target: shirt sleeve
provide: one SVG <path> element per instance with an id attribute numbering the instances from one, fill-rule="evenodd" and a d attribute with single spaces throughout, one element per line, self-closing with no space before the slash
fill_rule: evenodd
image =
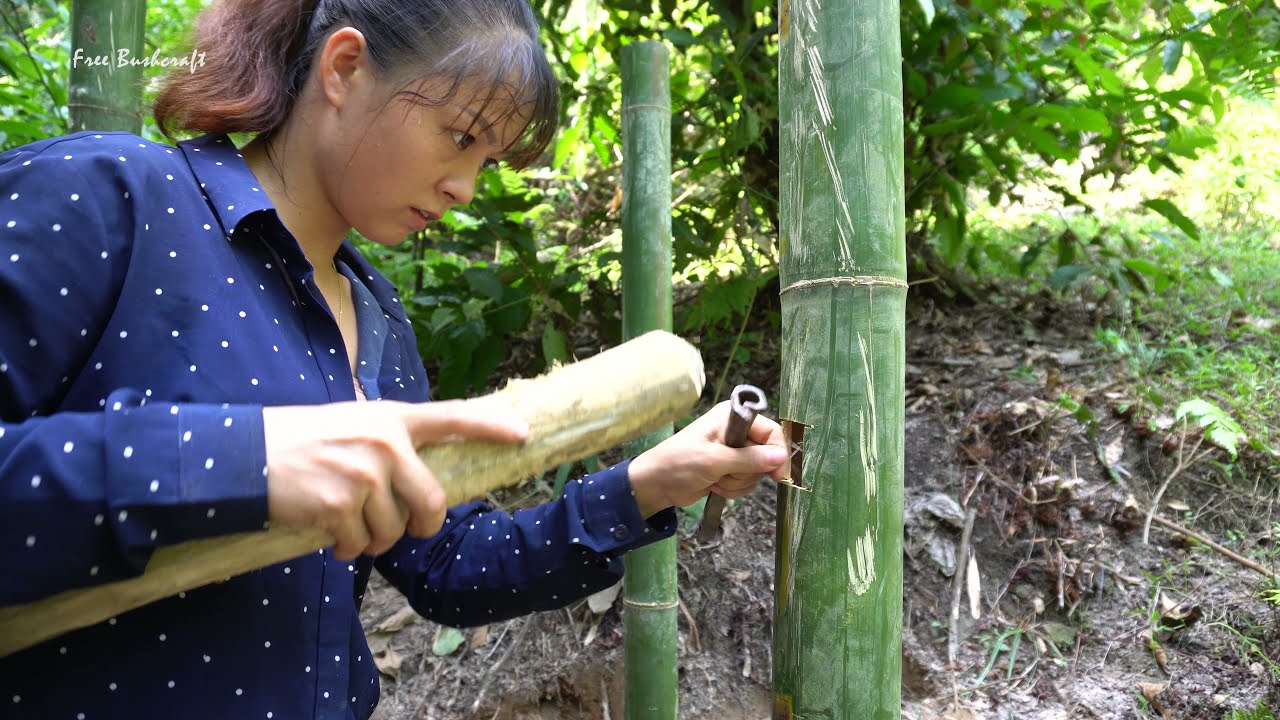
<path id="1" fill-rule="evenodd" d="M 646 520 L 641 515 L 630 487 L 627 461 L 566 485 L 561 498 L 512 515 L 475 502 L 451 508 L 442 531 L 428 540 L 406 537 L 374 562 L 378 570 L 403 593 L 420 614 L 442 624 L 460 627 L 478 625 L 517 617 L 534 611 L 556 609 L 614 584 L 623 576 L 623 553 L 671 536 L 675 529 L 675 511 L 669 507 Z"/>
<path id="2" fill-rule="evenodd" d="M 62 402 L 72 384 L 92 381 L 91 355 L 115 307 L 129 264 L 133 219 L 125 172 L 112 166 L 113 157 L 95 157 L 90 143 L 54 139 L 0 154 L 0 387 L 0 606 L 32 601 L 65 590 L 137 576 L 157 546 L 207 536 L 261 528 L 267 519 L 265 456 L 261 407 L 154 403 L 135 388 L 103 388 L 99 407 L 68 409 Z"/>

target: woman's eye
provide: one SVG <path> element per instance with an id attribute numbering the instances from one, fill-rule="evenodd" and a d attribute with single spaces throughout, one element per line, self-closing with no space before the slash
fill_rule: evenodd
<path id="1" fill-rule="evenodd" d="M 458 130 L 453 130 L 452 133 L 454 142 L 460 150 L 465 150 L 477 140 L 471 135 L 465 132 Z"/>

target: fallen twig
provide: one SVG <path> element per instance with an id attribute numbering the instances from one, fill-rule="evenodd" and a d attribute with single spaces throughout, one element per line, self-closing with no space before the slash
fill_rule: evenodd
<path id="1" fill-rule="evenodd" d="M 1168 529 L 1196 540 L 1209 547 L 1228 558 L 1247 568 L 1254 570 L 1275 582 L 1280 580 L 1277 575 L 1258 563 L 1242 556 L 1203 535 L 1157 515 L 1153 515 L 1152 520 Z"/>
<path id="2" fill-rule="evenodd" d="M 953 578 L 952 594 L 949 619 L 948 660 L 949 665 L 954 667 L 958 650 L 958 621 L 960 600 L 964 586 L 964 579 L 967 570 L 972 531 L 976 516 L 976 508 L 971 507 L 967 510 L 956 562 L 956 569 Z"/>
<path id="3" fill-rule="evenodd" d="M 471 708 L 472 715 L 477 711 L 489 686 L 499 669 L 512 654 L 514 650 L 521 645 L 529 629 L 534 623 L 533 618 L 525 618 L 521 623 L 521 627 L 503 655 L 487 671 Z"/>
<path id="4" fill-rule="evenodd" d="M 685 605 L 682 600 L 678 598 L 678 606 L 690 628 L 690 637 L 693 653 L 700 653 L 701 651 L 699 636 L 696 624 L 692 616 Z"/>
<path id="5" fill-rule="evenodd" d="M 1109 572 L 1114 579 L 1118 580 L 1131 585 L 1138 585 L 1142 584 L 1143 580 L 1135 577 L 1125 575 L 1116 567 L 1102 561 L 1094 561 L 1099 566 Z"/>
<path id="6" fill-rule="evenodd" d="M 1201 435 L 1197 441 L 1195 447 L 1190 450 L 1191 459 L 1184 461 L 1183 454 L 1184 442 L 1179 441 L 1176 466 L 1165 479 L 1152 500 L 1144 522 L 1142 541 L 1144 545 L 1149 543 L 1149 531 L 1152 520 L 1159 506 L 1160 501 L 1172 481 L 1184 470 L 1205 457 L 1211 452 L 1212 448 L 1207 449 L 1197 456 L 1196 454 L 1203 442 L 1205 436 Z"/>

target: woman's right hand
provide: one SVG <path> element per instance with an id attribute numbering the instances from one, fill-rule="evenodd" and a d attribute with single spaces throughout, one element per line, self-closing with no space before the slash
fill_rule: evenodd
<path id="1" fill-rule="evenodd" d="M 419 403 L 380 401 L 307 406 L 266 407 L 263 411 L 268 474 L 269 518 L 275 524 L 322 528 L 335 538 L 334 556 L 345 561 L 362 554 L 377 555 L 389 549 L 406 533 L 426 538 L 441 529 L 447 508 L 445 491 L 416 453 L 424 445 L 457 438 L 516 443 L 528 436 L 528 425 L 477 404 L 454 401 Z"/>

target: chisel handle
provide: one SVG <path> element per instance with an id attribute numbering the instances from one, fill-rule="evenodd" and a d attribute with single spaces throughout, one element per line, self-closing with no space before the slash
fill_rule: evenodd
<path id="1" fill-rule="evenodd" d="M 739 448 L 746 446 L 748 439 L 748 432 L 757 414 L 768 407 L 764 392 L 755 386 L 743 384 L 736 386 L 732 392 L 730 412 L 724 436 L 726 447 Z M 696 540 L 703 542 L 708 542 L 714 539 L 720 526 L 721 516 L 725 507 L 725 498 L 712 492 L 707 498 Z"/>

